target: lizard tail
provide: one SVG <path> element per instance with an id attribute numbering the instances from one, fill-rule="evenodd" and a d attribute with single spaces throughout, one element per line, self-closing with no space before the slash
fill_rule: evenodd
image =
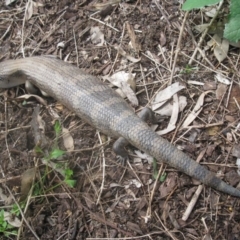
<path id="1" fill-rule="evenodd" d="M 217 177 L 211 172 L 192 159 L 186 154 L 178 149 L 167 141 L 154 132 L 143 122 L 139 122 L 137 125 L 135 120 L 134 128 L 129 129 L 127 139 L 131 144 L 152 156 L 159 161 L 166 163 L 169 165 L 198 180 L 206 185 L 211 187 L 222 192 L 236 197 L 240 197 L 240 190 L 237 189 L 227 184 L 223 181 Z"/>

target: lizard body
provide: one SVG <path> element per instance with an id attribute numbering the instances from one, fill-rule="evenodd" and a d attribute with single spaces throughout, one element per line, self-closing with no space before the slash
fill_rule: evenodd
<path id="1" fill-rule="evenodd" d="M 193 160 L 186 154 L 179 150 L 167 141 L 154 132 L 147 124 L 138 117 L 127 103 L 113 90 L 106 84 L 98 80 L 98 78 L 85 73 L 75 66 L 52 57 L 29 57 L 29 58 L 5 61 L 0 63 L 0 88 L 7 88 L 21 84 L 27 79 L 32 83 L 45 92 L 62 103 L 69 109 L 75 113 L 84 120 L 104 133 L 115 138 L 123 137 L 128 142 L 137 148 L 149 154 L 159 161 L 164 162 L 182 172 L 192 177 L 213 188 L 233 196 L 240 197 L 240 190 L 234 188 L 215 176 L 214 174 Z"/>

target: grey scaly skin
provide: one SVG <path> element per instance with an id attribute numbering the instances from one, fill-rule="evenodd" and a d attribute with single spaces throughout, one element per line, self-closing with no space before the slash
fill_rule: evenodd
<path id="1" fill-rule="evenodd" d="M 240 191 L 227 184 L 218 178 L 211 172 L 193 160 L 188 156 L 151 130 L 149 126 L 137 116 L 126 102 L 113 90 L 107 85 L 103 83 L 93 76 L 85 73 L 76 67 L 72 65 L 52 57 L 31 57 L 23 59 L 5 61 L 0 63 L 0 88 L 7 88 L 21 84 L 27 79 L 32 83 L 45 92 L 62 103 L 69 109 L 75 113 L 84 120 L 104 133 L 115 138 L 123 137 L 128 142 L 137 148 L 149 154 L 159 161 L 164 162 L 182 172 L 213 188 L 233 196 L 240 197 Z M 119 144 L 115 144 L 114 147 L 116 152 L 124 155 L 124 151 Z"/>

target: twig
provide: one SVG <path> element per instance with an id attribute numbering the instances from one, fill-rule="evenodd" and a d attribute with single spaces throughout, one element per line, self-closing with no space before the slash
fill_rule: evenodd
<path id="1" fill-rule="evenodd" d="M 172 67 L 170 79 L 168 85 L 171 85 L 172 84 L 173 76 L 175 72 L 175 68 L 178 56 L 180 50 L 180 46 L 181 42 L 184 29 L 187 18 L 189 14 L 189 12 L 186 12 L 184 17 L 183 22 L 181 27 L 179 36 L 177 44 L 176 49 L 173 65 Z"/>
<path id="2" fill-rule="evenodd" d="M 163 164 L 161 164 L 161 166 L 158 172 L 157 178 L 156 179 L 154 183 L 153 189 L 152 189 L 148 205 L 148 209 L 147 210 L 145 218 L 144 216 L 145 222 L 150 218 L 151 218 L 151 205 L 155 191 L 158 181 L 159 178 L 163 171 L 162 170 L 163 168 Z"/>
<path id="3" fill-rule="evenodd" d="M 171 24 L 168 19 L 166 15 L 159 4 L 156 0 L 154 0 L 155 3 L 157 7 L 163 16 L 166 20 L 169 26 L 170 28 L 171 26 Z"/>
<path id="4" fill-rule="evenodd" d="M 94 18 L 91 16 L 89 18 L 104 25 L 116 31 L 117 32 L 119 32 L 119 30 L 113 27 L 107 23 L 105 23 L 102 21 L 98 19 Z"/>
<path id="5" fill-rule="evenodd" d="M 76 38 L 74 28 L 73 30 L 73 34 L 74 40 L 75 48 L 77 59 L 77 65 L 79 68 L 79 58 L 77 46 Z"/>
<path id="6" fill-rule="evenodd" d="M 204 39 L 211 25 L 212 25 L 216 18 L 222 6 L 224 1 L 222 0 L 219 4 L 218 9 L 217 7 L 216 13 L 210 22 L 208 26 L 204 31 L 198 43 L 196 48 L 195 49 L 193 54 L 189 61 L 189 65 L 191 65 L 193 60 L 194 60 L 196 54 Z"/>
<path id="7" fill-rule="evenodd" d="M 198 186 L 198 188 L 192 198 L 184 214 L 183 215 L 182 220 L 185 221 L 187 220 L 198 199 L 198 198 L 200 195 L 202 191 L 203 187 L 202 183 L 201 185 Z"/>
<path id="8" fill-rule="evenodd" d="M 103 160 L 102 167 L 103 171 L 102 169 L 102 176 L 103 174 L 102 179 L 101 186 L 99 190 L 98 198 L 96 204 L 98 205 L 99 202 L 101 197 L 102 192 L 104 188 L 105 177 L 106 165 L 106 161 L 103 147 L 101 147 L 102 158 Z M 101 146 L 102 144 L 102 140 L 100 135 L 99 132 L 97 132 L 98 138 L 100 142 Z"/>

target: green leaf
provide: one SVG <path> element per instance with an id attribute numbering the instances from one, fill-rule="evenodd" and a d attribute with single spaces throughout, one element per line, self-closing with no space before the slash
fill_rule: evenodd
<path id="1" fill-rule="evenodd" d="M 160 180 L 158 181 L 163 182 L 164 182 L 166 178 L 167 174 L 166 172 L 164 173 L 160 176 Z"/>
<path id="2" fill-rule="evenodd" d="M 76 184 L 76 180 L 65 179 L 64 181 L 68 186 L 72 188 L 75 187 Z"/>
<path id="3" fill-rule="evenodd" d="M 1 224 L 4 220 L 4 212 L 3 208 L 0 212 L 0 222 Z"/>
<path id="4" fill-rule="evenodd" d="M 153 177 L 156 181 L 158 175 L 157 162 L 155 158 L 153 161 Z"/>
<path id="5" fill-rule="evenodd" d="M 35 148 L 34 149 L 36 153 L 42 153 L 43 155 L 43 151 L 39 146 L 35 146 Z"/>
<path id="6" fill-rule="evenodd" d="M 70 179 L 71 176 L 72 178 L 73 172 L 71 169 L 66 169 L 65 172 L 65 177 L 66 179 Z"/>
<path id="7" fill-rule="evenodd" d="M 57 120 L 55 123 L 54 128 L 55 133 L 57 137 L 59 136 L 61 132 L 61 128 L 60 121 Z"/>
<path id="8" fill-rule="evenodd" d="M 65 152 L 65 151 L 59 149 L 55 149 L 50 152 L 49 159 L 57 159 L 66 153 Z"/>
<path id="9" fill-rule="evenodd" d="M 7 229 L 7 227 L 8 223 L 6 221 L 2 223 L 3 228 L 6 229 Z"/>
<path id="10" fill-rule="evenodd" d="M 240 1 L 238 0 L 231 0 L 230 5 L 230 11 L 229 20 L 227 24 L 225 25 L 224 36 L 224 37 L 233 42 L 235 42 L 239 41 L 240 37 L 240 25 L 239 27 L 240 19 Z"/>
<path id="11" fill-rule="evenodd" d="M 188 11 L 193 9 L 196 8 L 198 9 L 204 7 L 204 6 L 208 6 L 216 4 L 220 2 L 222 0 L 187 0 L 182 6 L 182 10 L 184 10 Z"/>

